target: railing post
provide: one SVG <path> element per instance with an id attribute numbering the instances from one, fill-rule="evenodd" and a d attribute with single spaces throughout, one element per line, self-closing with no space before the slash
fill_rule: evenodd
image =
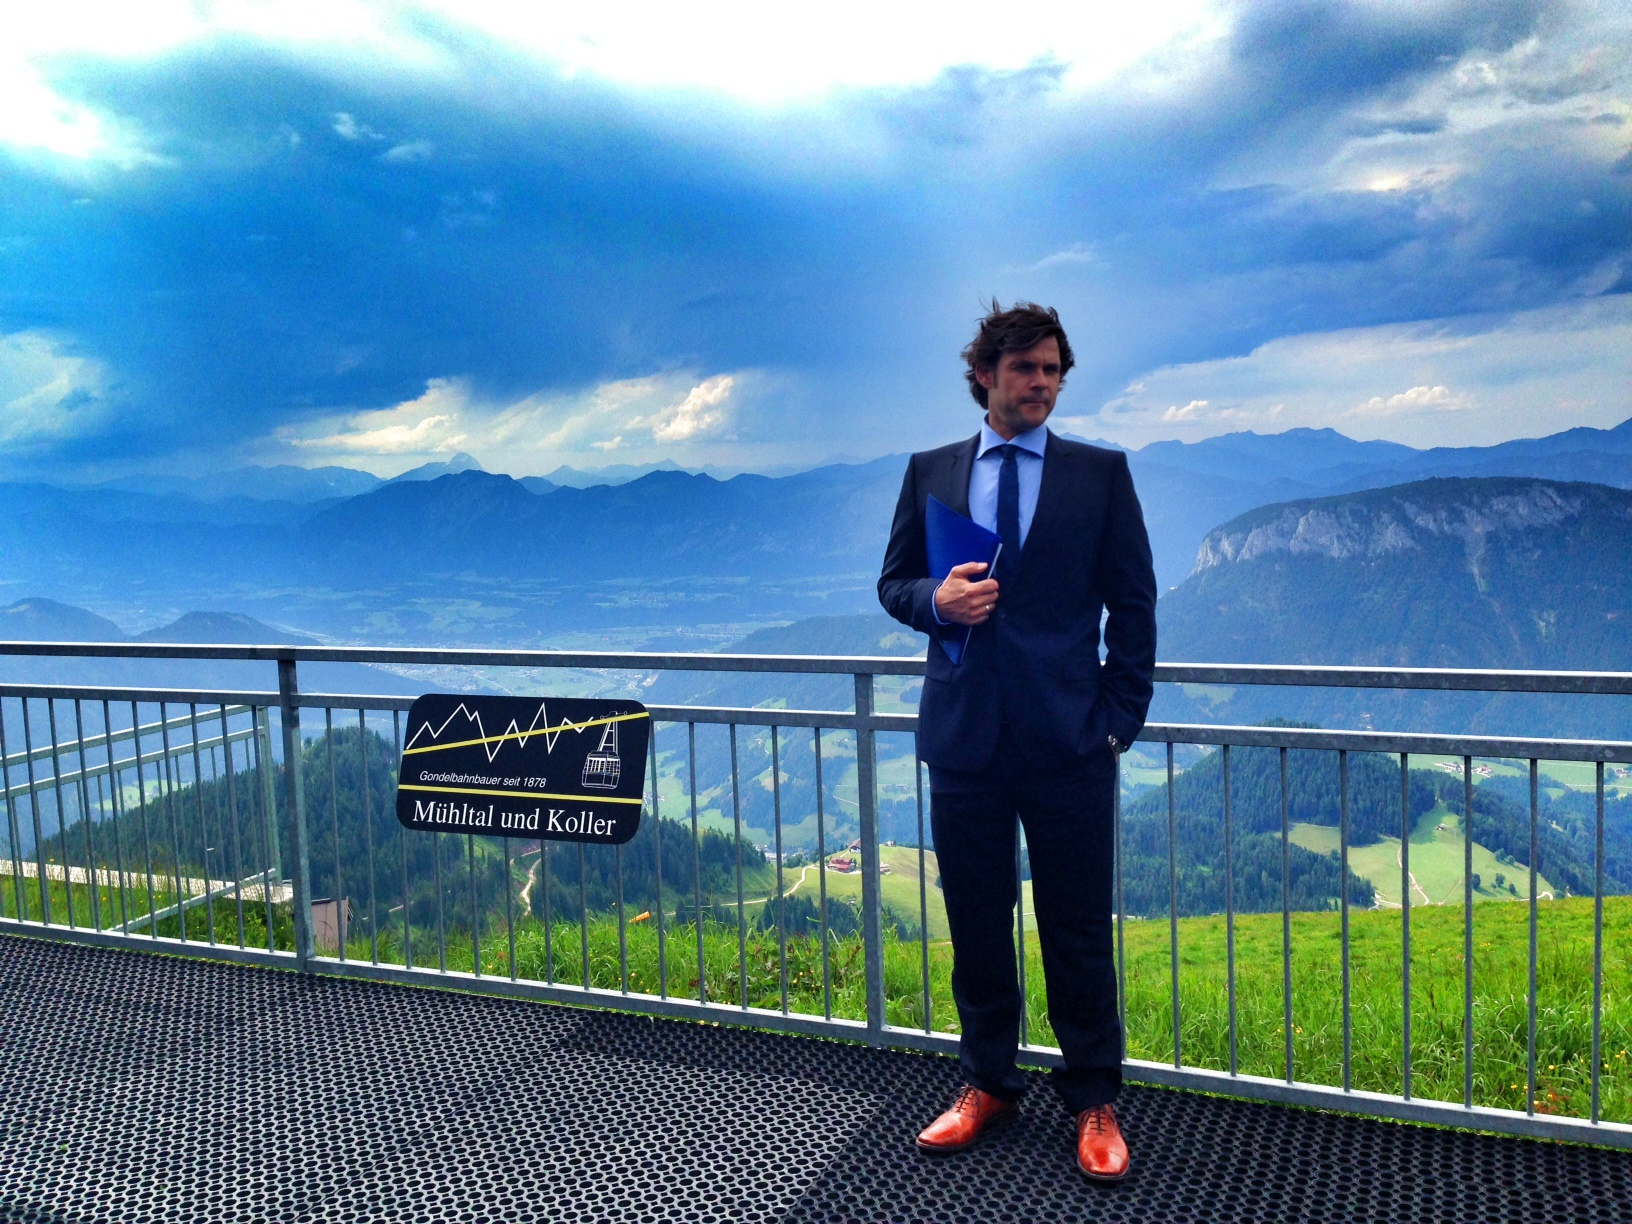
<path id="1" fill-rule="evenodd" d="M 279 658 L 278 664 L 280 715 L 282 730 L 285 784 L 284 803 L 293 842 L 291 849 L 292 912 L 297 970 L 309 971 L 314 951 L 311 924 L 310 862 L 302 777 L 302 743 L 299 724 L 298 685 L 295 661 L 291 658 Z"/>
<path id="2" fill-rule="evenodd" d="M 881 899 L 876 788 L 873 674 L 858 673 L 854 675 L 855 697 L 857 774 L 862 876 L 862 926 L 864 946 L 866 997 L 866 1020 L 870 1038 L 876 1043 L 881 1042 L 885 1016 L 885 997 L 881 918 Z"/>

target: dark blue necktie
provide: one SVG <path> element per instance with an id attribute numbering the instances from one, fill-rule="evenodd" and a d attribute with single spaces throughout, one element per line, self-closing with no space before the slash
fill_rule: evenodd
<path id="1" fill-rule="evenodd" d="M 1010 443 L 996 448 L 1002 457 L 998 486 L 997 511 L 997 531 L 1003 546 L 998 563 L 999 574 L 1012 574 L 1019 561 L 1021 550 L 1021 539 L 1019 505 L 1018 454 L 1020 448 Z"/>

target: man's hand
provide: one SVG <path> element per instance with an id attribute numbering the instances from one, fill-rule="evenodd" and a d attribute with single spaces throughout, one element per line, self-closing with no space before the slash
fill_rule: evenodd
<path id="1" fill-rule="evenodd" d="M 934 600 L 936 611 L 943 621 L 972 626 L 984 623 L 990 616 L 998 597 L 999 585 L 994 579 L 979 580 L 977 576 L 988 569 L 987 563 L 972 562 L 955 566 L 936 590 Z"/>

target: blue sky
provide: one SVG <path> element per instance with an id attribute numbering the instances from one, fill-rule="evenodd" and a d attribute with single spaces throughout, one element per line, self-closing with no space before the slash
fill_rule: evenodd
<path id="1" fill-rule="evenodd" d="M 762 468 L 926 447 L 971 432 L 978 418 L 956 359 L 986 299 L 1033 298 L 1059 306 L 1080 356 L 1056 415 L 1068 430 L 1127 443 L 1312 425 L 1421 445 L 1483 443 L 1632 418 L 1632 20 L 1624 5 L 1468 3 L 1039 5 L 996 32 L 989 5 L 604 5 L 579 16 L 500 4 L 327 3 L 62 5 L 0 18 L 0 478 L 73 480 L 262 463 L 341 463 L 387 474 L 461 450 L 513 474 L 661 459 Z"/>

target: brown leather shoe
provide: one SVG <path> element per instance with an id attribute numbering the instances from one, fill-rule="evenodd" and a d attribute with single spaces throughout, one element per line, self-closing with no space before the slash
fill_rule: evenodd
<path id="1" fill-rule="evenodd" d="M 970 1147 L 984 1132 L 1012 1121 L 1018 1114 L 1018 1106 L 970 1085 L 964 1085 L 958 1092 L 951 1107 L 920 1133 L 917 1138 L 917 1145 L 920 1150 L 930 1153 L 942 1154 L 960 1151 Z"/>
<path id="2" fill-rule="evenodd" d="M 1112 1105 L 1090 1107 L 1077 1115 L 1077 1164 L 1081 1172 L 1090 1179 L 1108 1182 L 1119 1181 L 1126 1175 L 1130 1162 L 1129 1150 L 1118 1125 Z"/>

